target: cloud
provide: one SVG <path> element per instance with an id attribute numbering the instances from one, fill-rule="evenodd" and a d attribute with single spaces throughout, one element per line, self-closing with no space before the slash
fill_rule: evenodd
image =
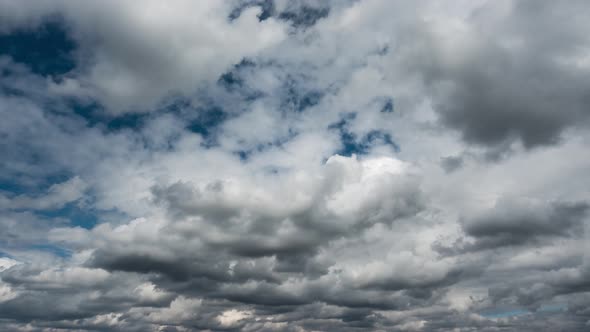
<path id="1" fill-rule="evenodd" d="M 442 123 L 459 131 L 466 142 L 488 146 L 493 146 L 508 142 L 518 141 L 528 148 L 554 144 L 560 140 L 562 132 L 569 128 L 587 125 L 586 113 L 583 109 L 589 94 L 584 88 L 588 68 L 578 63 L 583 56 L 580 50 L 587 47 L 589 40 L 579 33 L 582 23 L 580 19 L 588 8 L 578 1 L 567 6 L 557 6 L 529 1 L 521 2 L 508 2 L 504 5 L 488 3 L 482 6 L 467 20 L 453 24 L 441 26 L 436 20 L 425 28 L 424 44 L 416 44 L 417 49 L 410 52 L 419 56 L 407 59 L 408 64 L 422 76 L 431 93 Z M 536 30 L 537 22 L 546 22 L 541 33 Z"/>
<path id="2" fill-rule="evenodd" d="M 24 195 L 20 195 L 12 197 L 7 197 L 3 195 L 0 195 L 0 209 L 11 209 L 15 210 L 30 209 L 36 210 L 53 209 L 62 207 L 66 204 L 77 200 L 81 198 L 86 187 L 86 183 L 78 177 L 75 177 L 65 182 L 52 185 L 48 190 L 47 194 L 43 196 L 34 198 Z"/>
<path id="3" fill-rule="evenodd" d="M 227 18 L 231 9 L 230 4 L 213 1 L 196 5 L 190 2 L 178 2 L 173 6 L 150 2 L 137 7 L 129 3 L 112 2 L 99 5 L 82 6 L 68 1 L 49 1 L 32 11 L 26 6 L 19 7 L 8 3 L 3 4 L 4 13 L 15 15 L 27 13 L 29 17 L 10 23 L 13 29 L 21 24 L 28 24 L 32 21 L 38 22 L 58 13 L 70 29 L 78 47 L 77 66 L 70 75 L 80 86 L 78 94 L 88 94 L 98 99 L 112 112 L 139 111 L 148 111 L 154 108 L 161 99 L 169 95 L 191 93 L 203 84 L 212 83 L 224 72 L 242 59 L 279 42 L 284 36 L 283 27 L 272 18 L 261 22 L 256 16 L 261 12 L 258 7 L 246 8 L 238 18 L 231 21 Z"/>
<path id="4" fill-rule="evenodd" d="M 465 221 L 463 225 L 466 234 L 478 239 L 475 246 L 486 247 L 490 248 L 507 245 L 518 245 L 548 237 L 573 236 L 583 231 L 583 222 L 588 209 L 587 203 L 539 202 L 516 198 L 502 198 L 493 208 Z"/>
<path id="5" fill-rule="evenodd" d="M 435 1 L 287 1 L 245 0 L 159 3 L 43 1 L 35 4 L 0 1 L 0 59 L 0 331 L 490 331 L 587 330 L 589 315 L 589 179 L 587 96 L 586 2 L 553 3 L 526 1 L 463 1 L 442 5 Z"/>
<path id="6" fill-rule="evenodd" d="M 337 156 L 329 158 L 316 183 L 307 181 L 305 173 L 298 172 L 259 179 L 257 184 L 246 178 L 231 178 L 202 184 L 175 183 L 171 185 L 152 188 L 155 202 L 165 208 L 167 216 L 160 220 L 138 219 L 130 224 L 114 227 L 104 224 L 94 229 L 91 238 L 102 238 L 100 246 L 93 256 L 91 265 L 113 270 L 146 273 L 159 273 L 175 280 L 186 280 L 199 277 L 218 282 L 245 280 L 263 280 L 269 282 L 280 282 L 282 272 L 326 273 L 321 263 L 312 260 L 317 251 L 337 238 L 358 236 L 362 231 L 378 224 L 390 225 L 401 219 L 411 217 L 421 211 L 422 205 L 419 183 L 412 175 L 406 175 L 410 166 L 394 159 L 386 158 L 362 160 Z M 76 241 L 67 229 L 60 239 Z M 176 244 L 177 238 L 187 242 L 182 247 Z M 367 192 L 360 201 L 356 195 L 360 192 Z"/>

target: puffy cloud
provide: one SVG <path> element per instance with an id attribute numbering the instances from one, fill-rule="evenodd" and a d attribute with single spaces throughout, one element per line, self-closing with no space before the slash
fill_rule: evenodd
<path id="1" fill-rule="evenodd" d="M 465 221 L 463 225 L 466 234 L 478 239 L 475 246 L 491 248 L 504 245 L 519 245 L 545 237 L 564 236 L 572 237 L 583 232 L 583 222 L 589 206 L 585 203 L 539 202 L 516 198 L 501 198 L 492 209 Z"/>
<path id="2" fill-rule="evenodd" d="M 414 57 L 408 57 L 405 63 L 419 74 L 433 97 L 433 102 L 443 124 L 458 130 L 467 142 L 489 146 L 518 141 L 528 148 L 557 143 L 561 137 L 562 132 L 569 128 L 587 125 L 586 113 L 583 109 L 588 94 L 584 87 L 588 75 L 587 68 L 576 64 L 583 55 L 580 50 L 586 48 L 590 40 L 580 32 L 584 24 L 582 18 L 588 9 L 582 2 L 575 2 L 567 6 L 560 6 L 532 1 L 519 2 L 485 3 L 464 20 L 451 22 L 435 19 L 418 33 L 423 33 L 419 42 L 409 48 Z M 535 28 L 539 22 L 546 22 L 541 34 Z"/>
<path id="3" fill-rule="evenodd" d="M 64 206 L 65 204 L 76 201 L 82 197 L 86 186 L 83 180 L 78 177 L 75 177 L 65 182 L 51 185 L 44 196 L 32 198 L 26 195 L 19 195 L 12 197 L 7 197 L 4 195 L 0 195 L 0 209 L 24 210 L 22 209 L 42 210 L 60 208 Z"/>
<path id="4" fill-rule="evenodd" d="M 52 15 L 60 15 L 71 30 L 78 47 L 77 66 L 63 86 L 55 88 L 70 90 L 73 94 L 94 96 L 111 112 L 144 111 L 153 109 L 162 98 L 176 94 L 193 93 L 200 85 L 214 83 L 219 76 L 244 57 L 250 56 L 281 41 L 285 36 L 284 28 L 273 19 L 259 21 L 260 7 L 246 8 L 240 16 L 231 21 L 228 17 L 232 8 L 231 3 L 212 1 L 196 4 L 189 1 L 178 2 L 173 5 L 153 1 L 137 6 L 130 2 L 117 2 L 83 5 L 68 1 L 48 1 L 39 6 L 17 6 L 6 1 L 1 4 L 5 16 L 25 16 L 20 19 L 9 21 L 9 27 L 14 29 L 23 24 L 30 25 Z"/>
<path id="5" fill-rule="evenodd" d="M 586 2 L 559 3 L 524 1 L 463 1 L 442 5 L 434 1 L 272 1 L 246 0 L 160 3 L 43 1 L 35 4 L 0 1 L 0 316 L 0 330 L 31 331 L 491 331 L 586 330 L 589 317 L 589 171 L 586 99 L 587 61 Z"/>
<path id="6" fill-rule="evenodd" d="M 398 160 L 384 157 L 364 160 L 337 156 L 329 159 L 316 180 L 310 183 L 307 172 L 295 171 L 282 176 L 270 175 L 257 179 L 229 178 L 208 183 L 177 183 L 152 189 L 156 204 L 164 208 L 165 216 L 137 219 L 130 223 L 114 227 L 105 223 L 89 231 L 74 229 L 53 230 L 53 239 L 72 243 L 78 246 L 97 249 L 88 263 L 110 270 L 161 274 L 175 280 L 187 280 L 205 278 L 217 283 L 256 280 L 274 283 L 284 279 L 289 273 L 326 273 L 326 262 L 313 260 L 314 256 L 332 241 L 344 237 L 355 237 L 375 225 L 391 225 L 397 221 L 414 216 L 421 211 L 423 204 L 418 181 L 410 172 L 410 166 Z M 361 197 L 354 195 L 366 191 Z"/>
<path id="7" fill-rule="evenodd" d="M 250 312 L 242 311 L 238 311 L 234 309 L 223 312 L 221 315 L 220 314 L 217 318 L 223 327 L 230 327 L 234 326 L 241 320 L 251 315 L 251 313 Z"/>

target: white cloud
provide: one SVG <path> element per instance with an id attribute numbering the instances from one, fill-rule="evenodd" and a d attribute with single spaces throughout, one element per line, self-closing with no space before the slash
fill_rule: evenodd
<path id="1" fill-rule="evenodd" d="M 273 19 L 259 22 L 257 15 L 261 12 L 257 6 L 244 10 L 239 18 L 232 21 L 228 18 L 232 9 L 231 2 L 207 1 L 176 1 L 174 5 L 153 1 L 147 1 L 138 6 L 131 1 L 110 1 L 86 4 L 68 1 L 45 1 L 42 6 L 15 5 L 8 2 L 1 3 L 4 12 L 31 17 L 26 21 L 22 18 L 15 21 L 20 23 L 35 20 L 40 23 L 41 18 L 58 12 L 62 14 L 81 48 L 78 52 L 78 67 L 71 78 L 63 81 L 63 86 L 54 86 L 54 88 L 97 98 L 105 105 L 107 110 L 114 113 L 130 111 L 151 111 L 163 98 L 171 95 L 192 93 L 204 85 L 214 83 L 221 74 L 245 57 L 256 55 L 260 51 L 278 44 L 285 36 L 285 27 Z"/>
<path id="2" fill-rule="evenodd" d="M 189 320 L 197 319 L 199 316 L 202 300 L 187 298 L 180 296 L 172 301 L 169 307 L 165 308 L 149 313 L 147 319 L 155 323 L 172 324 L 177 324 Z"/>
<path id="3" fill-rule="evenodd" d="M 492 330 L 508 322 L 518 330 L 578 328 L 587 322 L 588 233 L 589 171 L 587 116 L 578 114 L 576 100 L 585 100 L 584 23 L 577 21 L 588 5 L 501 1 L 460 1 L 454 4 L 376 0 L 342 2 L 276 1 L 273 8 L 254 1 L 100 2 L 45 1 L 35 5 L 0 0 L 0 31 L 39 26 L 47 15 L 59 13 L 69 34 L 78 44 L 76 69 L 60 79 L 39 76 L 4 56 L 0 60 L 0 135 L 1 139 L 0 191 L 0 254 L 15 258 L 0 257 L 0 329 L 69 329 L 178 330 L 311 331 L 363 329 L 379 331 L 462 330 Z M 493 307 L 522 307 L 529 311 L 557 299 L 569 305 L 559 316 L 534 316 L 536 320 L 487 319 L 480 314 Z M 97 226 L 85 225 L 84 216 L 58 210 L 70 203 L 94 218 Z M 104 109 L 84 110 L 68 97 L 103 103 Z M 220 75 L 231 70 L 233 77 L 218 83 Z M 204 125 L 208 135 L 190 131 Z M 165 102 L 175 103 L 174 110 L 163 109 Z M 120 116 L 127 112 L 147 112 L 137 116 Z M 229 14 L 242 10 L 238 18 L 230 21 Z M 262 6 L 271 17 L 261 21 Z M 451 171 L 443 161 L 456 160 Z M 320 4 L 329 10 L 313 12 Z M 212 109 L 221 113 L 206 119 Z M 559 19 L 566 12 L 572 19 Z"/>
<path id="4" fill-rule="evenodd" d="M 88 185 L 80 178 L 76 176 L 64 182 L 55 184 L 48 189 L 46 194 L 37 197 L 33 197 L 26 195 L 21 195 L 10 197 L 0 194 L 0 209 L 12 209 L 16 210 L 21 209 L 31 209 L 35 210 L 54 209 L 58 209 L 64 206 L 65 204 L 76 201 L 82 197 Z"/>
<path id="5" fill-rule="evenodd" d="M 242 320 L 252 315 L 252 313 L 247 311 L 240 311 L 233 309 L 225 311 L 221 314 L 222 315 L 217 316 L 217 319 L 223 327 L 232 327 L 234 326 Z"/>

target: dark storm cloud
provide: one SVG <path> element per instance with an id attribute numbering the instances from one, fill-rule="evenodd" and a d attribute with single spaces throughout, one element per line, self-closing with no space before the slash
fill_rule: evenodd
<path id="1" fill-rule="evenodd" d="M 129 286 L 125 276 L 113 276 L 102 270 L 94 270 L 82 268 L 71 268 L 42 270 L 26 266 L 18 265 L 2 273 L 2 281 L 17 289 L 24 290 L 19 296 L 0 303 L 1 318 L 15 321 L 28 322 L 35 320 L 58 321 L 93 317 L 99 314 L 112 312 L 115 308 L 120 311 L 132 304 L 139 305 L 141 301 L 133 293 L 133 289 L 124 289 Z M 158 306 L 156 302 L 148 304 Z"/>
<path id="2" fill-rule="evenodd" d="M 353 285 L 343 284 L 336 285 L 322 280 L 309 284 L 302 293 L 294 292 L 280 285 L 261 282 L 252 287 L 245 287 L 235 284 L 226 285 L 219 290 L 220 297 L 247 304 L 262 306 L 266 310 L 292 312 L 294 306 L 309 305 L 316 303 L 322 303 L 343 308 L 349 308 L 353 310 L 363 310 L 367 311 L 380 310 L 400 310 L 404 308 L 415 308 L 431 302 L 441 293 L 435 292 L 426 292 L 416 296 L 418 292 L 396 292 L 356 289 Z M 274 308 L 265 306 L 275 306 Z"/>
<path id="3" fill-rule="evenodd" d="M 463 158 L 460 156 L 448 156 L 450 157 L 445 157 L 441 159 L 441 166 L 447 173 L 451 173 L 456 170 L 462 167 L 464 162 Z"/>
<path id="4" fill-rule="evenodd" d="M 582 1 L 559 3 L 544 1 L 519 1 L 510 4 L 510 14 L 498 18 L 493 15 L 498 12 L 491 3 L 477 11 L 470 17 L 466 29 L 458 32 L 456 48 L 452 49 L 440 41 L 436 30 L 432 36 L 419 38 L 431 44 L 408 59 L 409 65 L 420 71 L 435 101 L 435 107 L 444 125 L 457 130 L 467 142 L 492 147 L 516 141 L 520 142 L 527 148 L 556 144 L 565 129 L 587 125 L 589 114 L 587 105 L 590 100 L 590 68 L 584 63 L 585 51 L 590 45 L 590 40 L 586 34 L 580 33 L 586 29 L 585 18 L 590 13 L 587 5 Z"/>
<path id="5" fill-rule="evenodd" d="M 185 257 L 179 256 L 167 259 L 148 254 L 128 254 L 128 253 L 103 250 L 96 253 L 89 263 L 90 266 L 102 268 L 111 271 L 121 271 L 148 274 L 152 273 L 164 276 L 175 282 L 189 282 L 194 279 L 207 280 L 210 286 L 214 286 L 216 283 L 231 282 L 241 283 L 250 280 L 260 280 L 275 283 L 280 281 L 279 276 L 273 273 L 270 266 L 263 261 L 238 262 L 230 267 L 230 257 L 219 256 L 212 253 L 199 259 L 195 257 Z"/>
<path id="6" fill-rule="evenodd" d="M 463 228 L 466 234 L 476 239 L 472 249 L 481 248 L 492 248 L 515 245 L 521 245 L 549 238 L 574 236 L 583 232 L 583 223 L 589 208 L 588 203 L 542 202 L 533 202 L 517 198 L 504 198 L 497 203 L 495 207 L 477 216 L 468 219 L 463 222 Z"/>
<path id="7" fill-rule="evenodd" d="M 394 290 L 394 291 L 403 290 L 408 290 L 408 295 L 418 297 L 427 296 L 425 297 L 430 297 L 431 290 L 451 285 L 461 280 L 462 278 L 463 271 L 458 269 L 456 270 L 452 270 L 445 274 L 439 278 L 436 278 L 424 280 L 416 280 L 416 278 L 398 278 L 392 277 L 381 279 L 373 280 L 363 286 L 369 289 Z"/>

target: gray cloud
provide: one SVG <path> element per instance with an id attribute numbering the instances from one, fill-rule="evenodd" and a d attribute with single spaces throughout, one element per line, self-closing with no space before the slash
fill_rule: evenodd
<path id="1" fill-rule="evenodd" d="M 508 9 L 494 9 L 494 4 L 490 3 L 473 13 L 464 26 L 457 30 L 451 45 L 446 44 L 438 39 L 442 32 L 434 30 L 431 36 L 426 36 L 427 48 L 419 48 L 419 55 L 408 60 L 413 67 L 421 73 L 434 98 L 436 108 L 444 125 L 458 130 L 467 142 L 492 147 L 508 142 L 519 141 L 527 148 L 558 143 L 563 132 L 569 128 L 588 125 L 588 113 L 585 106 L 589 99 L 588 82 L 588 66 L 583 64 L 584 53 L 580 50 L 588 47 L 590 40 L 579 32 L 584 29 L 583 17 L 587 14 L 589 8 L 581 1 L 561 5 L 547 2 L 523 1 L 507 4 Z"/>
<path id="2" fill-rule="evenodd" d="M 450 173 L 462 167 L 464 162 L 462 157 L 461 156 L 455 157 L 457 156 L 448 156 L 450 157 L 445 157 L 441 159 L 441 167 L 448 173 Z"/>
<path id="3" fill-rule="evenodd" d="M 18 43 L 30 33 L 43 42 L 52 35 L 36 33 L 50 22 L 74 44 L 67 52 L 54 40 L 46 43 L 73 61 L 67 72 L 40 72 L 34 57 L 18 57 L 9 46 L 0 54 L 0 331 L 490 331 L 587 330 L 589 318 L 589 183 L 587 95 L 588 43 L 585 2 L 551 3 L 544 1 L 460 1 L 442 6 L 435 1 L 284 1 L 175 2 L 170 4 L 111 2 L 87 5 L 55 0 L 34 4 L 0 1 L 0 43 Z M 26 44 L 28 54 L 43 54 L 42 43 Z"/>
<path id="4" fill-rule="evenodd" d="M 463 226 L 466 234 L 477 239 L 475 245 L 476 247 L 491 248 L 509 245 L 519 245 L 549 237 L 561 237 L 574 236 L 583 232 L 584 221 L 588 210 L 588 203 L 580 203 L 545 202 L 529 201 L 517 198 L 504 198 L 496 204 L 494 208 L 479 215 L 464 221 Z"/>

